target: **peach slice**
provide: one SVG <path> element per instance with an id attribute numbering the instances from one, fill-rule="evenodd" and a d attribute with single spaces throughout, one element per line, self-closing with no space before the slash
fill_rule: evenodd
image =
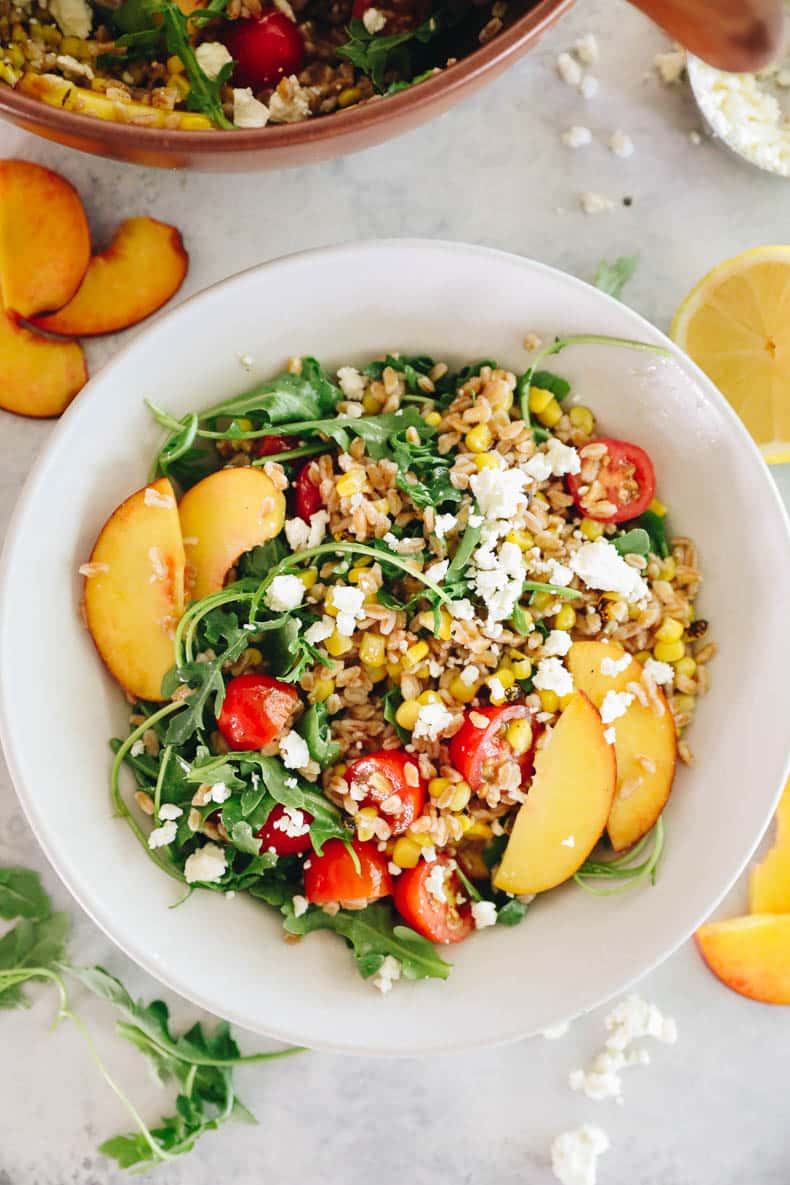
<path id="1" fill-rule="evenodd" d="M 88 375 L 83 352 L 78 343 L 54 341 L 40 336 L 20 325 L 12 315 L 0 309 L 0 407 L 18 414 L 42 418 L 56 416 L 61 413 L 87 381 Z"/>
<path id="2" fill-rule="evenodd" d="M 775 843 L 762 862 L 751 870 L 749 885 L 749 909 L 752 914 L 771 913 L 790 913 L 790 778 L 785 787 L 777 809 L 776 817 L 777 831 Z"/>
<path id="3" fill-rule="evenodd" d="M 5 308 L 25 318 L 63 306 L 70 300 L 79 287 L 90 261 L 90 235 L 86 215 L 78 194 L 71 184 L 50 170 L 29 162 L 13 159 L 0 161 L 0 287 Z"/>
<path id="4" fill-rule="evenodd" d="M 554 887 L 573 875 L 592 851 L 604 830 L 615 792 L 616 768 L 614 748 L 606 742 L 600 715 L 586 694 L 577 690 L 564 709 L 550 736 L 548 744 L 537 751 L 534 777 L 526 801 L 520 808 L 500 866 L 494 878 L 495 888 L 514 894 L 541 892 Z"/>
<path id="5" fill-rule="evenodd" d="M 703 958 L 716 976 L 727 986 L 740 994 L 761 1002 L 773 1004 L 790 1004 L 790 914 L 774 914 L 766 913 L 704 924 L 696 933 L 695 937 Z"/>
<path id="6" fill-rule="evenodd" d="M 172 297 L 182 283 L 188 269 L 188 257 L 177 229 L 146 216 L 122 221 L 108 249 L 92 258 L 83 282 L 73 299 L 58 311 L 48 316 L 35 319 L 34 324 L 46 331 L 68 336 L 93 336 L 125 329 L 151 315 Z"/>
<path id="7" fill-rule="evenodd" d="M 630 847 L 652 828 L 663 810 L 671 791 L 677 760 L 677 741 L 674 723 L 665 697 L 659 688 L 649 688 L 643 683 L 643 666 L 634 658 L 625 669 L 614 676 L 602 674 L 603 659 L 622 660 L 627 653 L 617 642 L 575 642 L 568 654 L 568 664 L 576 687 L 585 692 L 599 709 L 607 693 L 628 691 L 629 684 L 637 684 L 645 702 L 636 697 L 624 714 L 613 721 L 618 777 L 618 788 L 607 826 L 610 841 L 617 852 Z"/>
<path id="8" fill-rule="evenodd" d="M 27 72 L 21 77 L 15 86 L 18 91 L 58 108 L 71 110 L 110 122 L 133 123 L 139 126 L 186 130 L 214 130 L 214 126 L 208 117 L 197 112 L 173 111 L 140 103 L 118 103 L 101 93 L 77 86 L 56 75 Z"/>
<path id="9" fill-rule="evenodd" d="M 223 469 L 206 477 L 190 489 L 182 498 L 179 508 L 187 565 L 188 597 L 196 600 L 222 588 L 229 570 L 242 554 L 276 536 L 283 527 L 285 512 L 285 498 L 269 478 L 257 468 L 246 467 Z"/>
<path id="10" fill-rule="evenodd" d="M 81 569 L 85 577 L 84 602 L 85 619 L 98 651 L 110 672 L 130 695 L 146 700 L 162 701 L 161 680 L 174 663 L 173 630 L 183 611 L 185 558 L 176 500 L 169 479 L 163 478 L 131 495 L 112 514 L 100 532 L 88 564 Z"/>

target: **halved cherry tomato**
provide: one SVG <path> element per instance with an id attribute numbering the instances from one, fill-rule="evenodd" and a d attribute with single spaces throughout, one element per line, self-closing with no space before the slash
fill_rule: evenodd
<path id="1" fill-rule="evenodd" d="M 261 840 L 260 852 L 264 852 L 273 848 L 278 855 L 296 854 L 310 850 L 312 845 L 309 833 L 309 827 L 313 820 L 313 816 L 303 811 L 298 812 L 302 817 L 302 824 L 294 823 L 293 812 L 289 812 L 285 807 L 278 803 L 273 808 L 266 822 L 255 835 Z"/>
<path id="2" fill-rule="evenodd" d="M 392 894 L 392 880 L 388 867 L 388 859 L 386 853 L 379 852 L 375 842 L 351 841 L 360 863 L 360 871 L 356 870 L 353 860 L 343 841 L 339 839 L 330 839 L 324 844 L 321 856 L 314 854 L 306 864 L 304 871 L 305 895 L 309 901 L 318 904 L 325 904 L 329 902 L 369 902 Z"/>
<path id="3" fill-rule="evenodd" d="M 228 22 L 225 34 L 225 43 L 235 62 L 232 77 L 235 85 L 259 90 L 276 84 L 283 76 L 298 73 L 303 63 L 305 51 L 304 41 L 297 24 L 274 6 L 263 10 L 258 18 Z"/>
<path id="4" fill-rule="evenodd" d="M 464 900 L 459 903 L 459 896 L 463 897 L 462 886 L 452 863 L 447 857 L 439 856 L 432 862 L 421 861 L 415 868 L 404 870 L 393 882 L 394 905 L 409 926 L 431 941 L 444 944 L 456 943 L 467 937 L 474 927 L 470 901 Z M 443 870 L 442 885 L 437 894 L 435 884 L 437 866 Z"/>
<path id="5" fill-rule="evenodd" d="M 512 721 L 532 716 L 530 710 L 525 704 L 514 704 L 479 708 L 466 712 L 463 725 L 450 741 L 449 749 L 451 762 L 473 790 L 477 791 L 495 771 L 497 766 L 509 759 L 517 762 L 521 768 L 523 784 L 531 774 L 534 763 L 535 730 L 533 724 L 533 744 L 523 755 L 515 755 L 506 739 L 506 726 Z M 478 726 L 481 717 L 487 722 Z"/>
<path id="6" fill-rule="evenodd" d="M 568 490 L 577 506 L 583 514 L 598 521 L 619 522 L 636 518 L 647 509 L 654 497 L 656 486 L 655 472 L 649 456 L 641 447 L 627 441 L 603 438 L 590 443 L 605 445 L 607 450 L 601 460 L 597 478 L 604 490 L 603 499 L 616 507 L 614 513 L 604 515 L 593 513 L 584 505 L 585 499 L 579 492 L 579 487 L 584 484 L 577 475 L 567 475 Z"/>
<path id="7" fill-rule="evenodd" d="M 360 806 L 376 806 L 380 811 L 383 803 L 395 795 L 399 801 L 394 810 L 382 810 L 382 815 L 391 826 L 393 835 L 399 835 L 405 832 L 421 811 L 425 800 L 425 782 L 413 757 L 399 749 L 378 751 L 356 759 L 348 765 L 344 776 L 350 786 L 364 788 L 365 798 L 358 799 Z"/>
<path id="8" fill-rule="evenodd" d="M 352 18 L 357 19 L 362 19 L 366 11 L 371 7 L 373 0 L 354 0 L 352 7 Z"/>
<path id="9" fill-rule="evenodd" d="M 263 748 L 278 736 L 290 721 L 299 700 L 298 694 L 292 686 L 269 676 L 260 674 L 246 674 L 231 679 L 226 688 L 225 697 L 218 720 L 218 728 L 232 750 L 251 750 Z"/>
<path id="10" fill-rule="evenodd" d="M 256 457 L 262 457 L 269 456 L 283 452 L 293 448 L 298 444 L 297 438 L 276 435 L 260 437 L 254 443 L 254 452 Z"/>
<path id="11" fill-rule="evenodd" d="M 323 507 L 323 502 L 319 488 L 310 475 L 310 467 L 312 462 L 308 461 L 300 470 L 295 482 L 297 514 L 305 521 L 309 523 L 312 515 L 318 512 Z"/>

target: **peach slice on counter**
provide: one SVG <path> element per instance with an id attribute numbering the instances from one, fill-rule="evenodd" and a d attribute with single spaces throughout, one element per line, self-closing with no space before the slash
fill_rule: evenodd
<path id="1" fill-rule="evenodd" d="M 81 570 L 85 578 L 84 601 L 85 620 L 100 655 L 112 675 L 131 696 L 161 702 L 161 680 L 174 663 L 173 630 L 183 611 L 185 558 L 179 518 L 174 491 L 168 479 L 162 478 L 133 494 L 116 509 L 101 530 L 88 563 Z"/>
<path id="2" fill-rule="evenodd" d="M 14 316 L 0 309 L 0 407 L 17 414 L 40 418 L 57 416 L 62 412 L 87 381 L 88 375 L 83 351 L 78 343 L 52 340 L 39 336 L 18 323 Z"/>
<path id="3" fill-rule="evenodd" d="M 0 161 L 0 285 L 4 307 L 25 318 L 61 307 L 70 300 L 79 287 L 90 261 L 90 234 L 84 208 L 77 192 L 70 183 L 50 170 L 26 161 L 12 159 Z"/>
<path id="4" fill-rule="evenodd" d="M 190 489 L 182 498 L 179 509 L 187 566 L 188 597 L 196 600 L 222 588 L 229 570 L 242 554 L 276 536 L 282 528 L 285 514 L 285 498 L 266 475 L 255 467 L 223 469 L 206 477 Z"/>
<path id="5" fill-rule="evenodd" d="M 790 780 L 787 781 L 776 814 L 777 833 L 774 845 L 761 862 L 751 870 L 749 885 L 749 909 L 751 914 L 772 913 L 790 913 Z"/>
<path id="6" fill-rule="evenodd" d="M 761 1002 L 773 1004 L 790 1004 L 790 914 L 777 914 L 765 913 L 705 924 L 696 932 L 695 937 L 703 958 L 716 976 L 727 986 L 740 994 Z"/>
<path id="7" fill-rule="evenodd" d="M 614 729 L 617 766 L 617 791 L 607 825 L 610 840 L 615 850 L 621 851 L 633 845 L 655 825 L 670 795 L 677 761 L 677 741 L 674 723 L 667 701 L 660 689 L 646 686 L 642 680 L 644 667 L 635 659 L 617 675 L 604 675 L 601 670 L 603 659 L 622 660 L 627 652 L 616 642 L 575 642 L 570 649 L 567 662 L 577 688 L 585 692 L 599 709 L 609 691 L 625 692 L 632 683 L 641 687 L 645 702 L 635 697 L 625 713 L 609 725 Z"/>
<path id="8" fill-rule="evenodd" d="M 606 742 L 601 716 L 586 694 L 577 690 L 564 709 L 545 746 L 538 749 L 533 780 L 525 803 L 521 806 L 494 882 L 496 889 L 515 894 L 543 892 L 570 878 L 590 854 L 604 831 L 615 793 L 616 767 L 614 748 Z"/>
<path id="9" fill-rule="evenodd" d="M 56 75 L 27 72 L 18 81 L 15 89 L 52 106 L 90 115 L 109 122 L 132 123 L 142 126 L 186 130 L 214 130 L 214 126 L 208 117 L 196 112 L 167 110 L 140 103 L 118 103 L 101 93 L 77 86 Z"/>
<path id="10" fill-rule="evenodd" d="M 39 329 L 67 336 L 93 336 L 122 330 L 148 317 L 171 298 L 183 282 L 188 266 L 188 258 L 178 229 L 147 217 L 126 219 L 119 227 L 109 247 L 92 258 L 82 283 L 72 300 L 56 313 L 33 320 Z"/>

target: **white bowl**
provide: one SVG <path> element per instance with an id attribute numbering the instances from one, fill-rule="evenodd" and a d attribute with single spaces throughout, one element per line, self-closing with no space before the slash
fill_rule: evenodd
<path id="1" fill-rule="evenodd" d="M 479 247 L 423 241 L 382 241 L 326 249 L 280 260 L 231 278 L 160 318 L 90 382 L 40 455 L 17 510 L 4 555 L 0 632 L 0 704 L 5 751 L 23 807 L 48 857 L 79 903 L 127 954 L 178 993 L 250 1030 L 313 1047 L 378 1054 L 413 1054 L 454 1050 L 520 1038 L 599 1004 L 665 958 L 702 921 L 740 872 L 771 815 L 786 769 L 788 738 L 786 708 L 790 650 L 785 601 L 790 582 L 789 526 L 767 471 L 741 424 L 711 384 L 652 327 L 627 308 L 577 280 L 531 261 Z M 721 648 L 689 739 L 698 757 L 693 769 L 680 769 L 667 814 L 667 848 L 656 887 L 599 900 L 570 885 L 536 902 L 518 929 L 493 928 L 446 952 L 455 965 L 450 980 L 399 984 L 386 999 L 359 978 L 344 944 L 333 934 L 314 934 L 295 947 L 283 943 L 278 917 L 254 901 L 201 892 L 173 910 L 179 891 L 141 852 L 125 823 L 112 817 L 108 792 L 109 736 L 124 734 L 127 711 L 122 694 L 105 673 L 79 617 L 79 568 L 107 514 L 131 491 L 144 483 L 160 433 L 142 404 L 147 395 L 177 414 L 207 405 L 279 370 L 289 355 L 310 352 L 329 365 L 367 360 L 388 350 L 430 354 L 453 362 L 491 356 L 517 371 L 526 365 L 521 342 L 528 330 L 542 334 L 595 332 L 651 341 L 671 348 L 675 362 L 607 346 L 575 347 L 552 362 L 573 381 L 574 397 L 594 408 L 606 433 L 635 440 L 650 449 L 675 529 L 697 540 L 706 577 L 700 606 Z M 238 363 L 243 353 L 256 359 L 252 377 Z"/>

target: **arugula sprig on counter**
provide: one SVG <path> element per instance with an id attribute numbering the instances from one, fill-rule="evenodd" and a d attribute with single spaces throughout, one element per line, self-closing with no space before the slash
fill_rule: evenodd
<path id="1" fill-rule="evenodd" d="M 618 257 L 610 265 L 605 259 L 599 263 L 593 281 L 595 287 L 616 299 L 620 299 L 624 287 L 632 277 L 639 262 L 639 254 Z"/>

